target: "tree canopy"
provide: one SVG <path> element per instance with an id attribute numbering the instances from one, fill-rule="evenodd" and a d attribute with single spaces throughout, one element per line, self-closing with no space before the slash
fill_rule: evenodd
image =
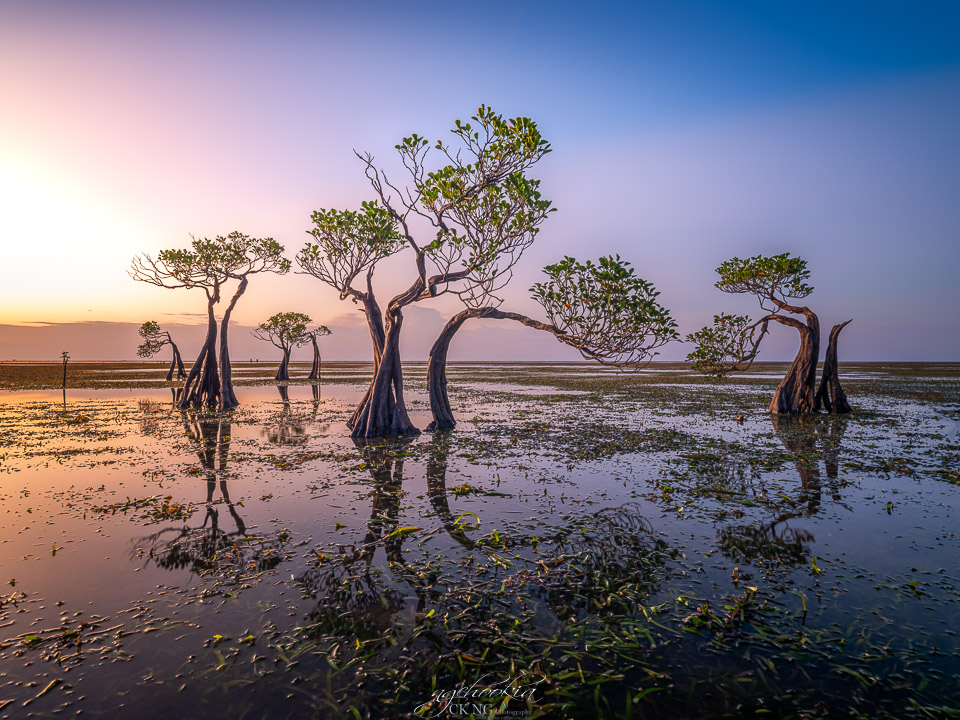
<path id="1" fill-rule="evenodd" d="M 312 321 L 308 315 L 296 312 L 284 312 L 273 315 L 266 321 L 253 330 L 252 334 L 258 339 L 266 341 L 285 351 L 289 348 L 302 345 L 310 341 L 312 331 L 308 331 L 308 326 Z M 329 333 L 325 326 L 320 326 L 325 330 Z"/>
<path id="2" fill-rule="evenodd" d="M 759 255 L 743 260 L 735 257 L 722 263 L 716 270 L 720 278 L 715 286 L 723 292 L 738 294 L 750 294 L 756 296 L 765 310 L 774 311 L 785 308 L 788 299 L 803 299 L 813 291 L 813 287 L 807 284 L 810 274 L 805 260 L 785 254 L 770 256 Z M 766 302 L 772 303 L 774 308 L 767 308 Z"/>
<path id="3" fill-rule="evenodd" d="M 406 245 L 404 238 L 398 233 L 396 221 L 390 211 L 374 201 L 362 203 L 360 211 L 328 209 L 323 209 L 313 212 L 311 218 L 313 226 L 308 232 L 315 242 L 309 242 L 297 253 L 297 260 L 304 273 L 314 276 L 338 291 L 342 300 L 358 291 L 352 285 L 356 278 L 364 272 L 371 271 L 379 261 L 404 249 Z"/>
<path id="4" fill-rule="evenodd" d="M 138 346 L 137 353 L 140 358 L 148 358 L 152 357 L 171 341 L 168 333 L 162 329 L 158 322 L 154 321 L 146 321 L 138 330 L 139 335 L 144 339 L 144 342 Z"/>
<path id="5" fill-rule="evenodd" d="M 649 363 L 656 355 L 656 349 L 679 337 L 676 331 L 677 325 L 666 308 L 657 301 L 659 294 L 652 284 L 636 275 L 633 267 L 618 256 L 604 256 L 595 263 L 589 260 L 582 264 L 570 256 L 543 269 L 549 278 L 544 282 L 536 283 L 531 289 L 533 297 L 543 308 L 560 341 L 574 347 L 587 359 L 623 367 L 637 366 Z"/>

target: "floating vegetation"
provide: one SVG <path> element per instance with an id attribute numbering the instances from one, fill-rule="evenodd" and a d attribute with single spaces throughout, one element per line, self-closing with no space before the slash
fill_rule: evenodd
<path id="1" fill-rule="evenodd" d="M 95 391 L 5 396 L 0 404 L 0 565 L 4 570 L 0 612 L 0 717 L 44 716 L 57 711 L 153 713 L 157 706 L 189 716 L 252 713 L 296 717 L 421 717 L 453 714 L 452 704 L 472 687 L 531 717 L 619 717 L 950 718 L 960 703 L 960 536 L 954 524 L 960 452 L 957 366 L 859 366 L 842 385 L 860 405 L 851 417 L 772 418 L 760 409 L 784 370 L 778 366 L 715 388 L 673 364 L 626 376 L 583 365 L 450 365 L 449 396 L 460 421 L 456 432 L 354 444 L 343 431 L 369 370 L 358 364 L 324 364 L 324 373 L 346 375 L 319 393 L 291 382 L 283 394 L 239 365 L 233 378 L 245 404 L 233 413 L 180 412 L 161 381 L 167 366 L 143 364 L 124 374 L 160 389 L 108 397 Z M 117 384 L 117 368 L 77 364 L 70 383 Z M 403 372 L 412 389 L 426 381 L 422 364 Z M 426 407 L 413 393 L 407 400 L 412 418 Z M 42 377 L 27 368 L 22 388 Z"/>

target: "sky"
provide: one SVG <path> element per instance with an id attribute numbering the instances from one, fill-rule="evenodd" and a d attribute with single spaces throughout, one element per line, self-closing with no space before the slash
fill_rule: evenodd
<path id="1" fill-rule="evenodd" d="M 280 240 L 292 258 L 305 241 L 313 209 L 355 207 L 372 195 L 353 150 L 370 151 L 395 179 L 401 177 L 393 146 L 412 131 L 436 140 L 485 103 L 504 115 L 533 117 L 554 150 L 531 173 L 557 209 L 517 268 L 503 307 L 540 317 L 528 293 L 542 266 L 569 255 L 582 259 L 617 252 L 659 289 L 685 335 L 719 312 L 758 313 L 755 301 L 715 290 L 715 268 L 728 257 L 787 252 L 807 258 L 815 290 L 808 300 L 825 327 L 853 317 L 841 340 L 841 360 L 960 360 L 960 241 L 960 2 L 487 2 L 480 4 L 397 2 L 5 2 L 0 10 L 0 359 L 52 359 L 68 348 L 75 359 L 133 359 L 139 323 L 154 318 L 185 339 L 184 357 L 195 355 L 205 303 L 201 291 L 170 291 L 135 282 L 126 274 L 134 254 L 187 246 L 191 238 L 241 232 Z M 240 327 L 253 326 L 279 311 L 302 311 L 335 330 L 324 342 L 329 359 L 369 359 L 369 341 L 356 308 L 312 277 L 255 277 L 233 316 Z M 578 359 L 575 352 L 534 331 L 483 320 L 463 329 L 451 349 L 451 359 Z M 448 298 L 406 312 L 404 356 L 421 360 L 456 303 Z M 411 282 L 412 259 L 402 254 L 377 269 L 376 290 L 384 301 Z M 795 333 L 782 327 L 771 338 L 760 359 L 787 360 L 797 348 Z M 268 356 L 270 348 L 235 330 L 233 357 Z M 680 359 L 691 349 L 678 343 L 663 349 L 663 359 Z"/>

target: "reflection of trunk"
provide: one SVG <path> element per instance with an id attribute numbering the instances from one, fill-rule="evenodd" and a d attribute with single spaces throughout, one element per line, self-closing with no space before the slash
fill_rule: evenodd
<path id="1" fill-rule="evenodd" d="M 219 288 L 215 288 L 213 295 L 208 295 L 208 328 L 204 344 L 186 379 L 178 407 L 184 409 L 191 407 L 216 407 L 220 398 L 220 380 L 217 363 L 216 347 L 217 335 L 217 325 L 214 314 L 214 304 L 219 301 Z"/>
<path id="2" fill-rule="evenodd" d="M 818 317 L 806 308 L 796 309 L 786 308 L 791 312 L 802 312 L 806 319 L 806 325 L 794 319 L 776 315 L 769 318 L 796 328 L 800 334 L 801 345 L 796 357 L 785 376 L 778 385 L 769 407 L 770 413 L 809 415 L 814 409 L 816 374 L 819 352 L 820 329 Z"/>
<path id="3" fill-rule="evenodd" d="M 446 372 L 447 355 L 450 343 L 459 329 L 467 319 L 476 318 L 510 319 L 532 328 L 548 332 L 556 336 L 562 334 L 558 329 L 551 325 L 534 320 L 518 313 L 506 312 L 490 307 L 465 309 L 451 318 L 441 332 L 431 350 L 428 365 L 428 389 L 433 420 L 428 429 L 433 430 L 452 429 L 457 424 L 453 416 L 446 388 L 447 383 Z"/>
<path id="4" fill-rule="evenodd" d="M 847 421 L 846 417 L 840 416 L 821 420 L 818 424 L 818 432 L 826 474 L 832 493 L 832 499 L 838 502 L 842 499 L 839 490 L 839 467 L 841 447 L 841 442 L 845 432 Z"/>
<path id="5" fill-rule="evenodd" d="M 835 325 L 830 332 L 823 368 L 821 381 L 815 397 L 814 410 L 818 412 L 822 403 L 826 411 L 832 414 L 843 414 L 851 412 L 851 408 L 847 402 L 845 394 L 839 382 L 838 370 L 837 342 L 840 331 L 853 320 L 849 320 L 843 323 Z"/>
<path id="6" fill-rule="evenodd" d="M 793 418 L 773 415 L 772 420 L 774 431 L 787 451 L 791 454 L 800 477 L 803 496 L 807 503 L 807 515 L 814 515 L 819 511 L 822 493 L 819 470 L 819 457 L 817 456 L 816 429 L 814 425 L 816 418 L 810 417 L 801 417 Z"/>
<path id="7" fill-rule="evenodd" d="M 283 345 L 281 349 L 283 353 L 283 357 L 275 378 L 276 381 L 289 381 L 289 359 L 291 350 L 290 346 Z"/>
<path id="8" fill-rule="evenodd" d="M 371 514 L 364 543 L 369 548 L 365 555 L 365 559 L 368 564 L 372 563 L 375 543 L 383 539 L 388 560 L 392 563 L 406 564 L 402 554 L 403 534 L 393 534 L 398 527 L 400 512 L 400 499 L 403 482 L 403 452 L 394 452 L 404 446 L 379 444 L 363 446 L 362 441 L 355 441 L 362 450 L 363 457 L 374 481 Z"/>
<path id="9" fill-rule="evenodd" d="M 449 506 L 446 482 L 447 460 L 449 449 L 449 438 L 444 434 L 438 434 L 427 462 L 426 473 L 428 497 L 434 512 L 440 519 L 444 528 L 450 537 L 468 549 L 473 549 L 477 546 L 474 541 L 467 537 L 463 530 L 458 527 Z"/>
<path id="10" fill-rule="evenodd" d="M 403 318 L 401 309 L 397 308 L 391 311 L 386 320 L 383 352 L 373 381 L 358 410 L 352 434 L 353 438 L 369 438 L 396 435 L 419 435 L 419 430 L 412 425 L 407 413 L 403 397 L 403 382 L 399 343 Z"/>
<path id="11" fill-rule="evenodd" d="M 231 313 L 239 299 L 246 290 L 248 283 L 247 277 L 243 276 L 240 280 L 238 287 L 225 312 L 221 324 L 220 362 L 222 375 L 221 388 L 221 409 L 231 409 L 236 407 L 240 404 L 236 397 L 232 383 L 232 371 L 229 356 L 227 331 Z"/>
<path id="12" fill-rule="evenodd" d="M 351 430 L 355 429 L 360 416 L 367 404 L 379 369 L 385 342 L 385 333 L 382 312 L 373 294 L 369 276 L 368 278 L 368 291 L 364 293 L 355 292 L 355 296 L 363 303 L 364 311 L 371 337 L 373 349 L 373 380 L 364 395 L 347 424 Z M 388 401 L 389 411 L 393 412 L 395 399 L 391 389 Z"/>
<path id="13" fill-rule="evenodd" d="M 285 406 L 285 410 L 289 409 L 289 402 L 288 386 L 278 385 L 277 387 L 281 400 Z"/>
<path id="14" fill-rule="evenodd" d="M 166 377 L 166 381 L 171 381 L 175 370 L 177 373 L 177 379 L 181 380 L 185 378 L 186 374 L 181 355 L 177 346 L 170 337 L 168 332 L 167 337 L 172 349 L 172 355 L 171 364 Z"/>

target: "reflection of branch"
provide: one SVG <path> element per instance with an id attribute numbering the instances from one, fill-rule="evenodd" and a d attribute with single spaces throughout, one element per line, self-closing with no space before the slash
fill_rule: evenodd
<path id="1" fill-rule="evenodd" d="M 719 544 L 724 554 L 735 559 L 741 559 L 752 562 L 759 559 L 773 561 L 784 564 L 797 565 L 806 564 L 809 551 L 808 545 L 815 539 L 812 533 L 805 529 L 788 527 L 785 523 L 791 519 L 805 516 L 804 512 L 781 513 L 771 521 L 757 525 L 745 525 L 724 527 L 719 534 Z M 783 528 L 778 531 L 777 526 L 783 524 Z"/>
<path id="2" fill-rule="evenodd" d="M 431 453 L 427 461 L 426 474 L 428 497 L 434 512 L 440 519 L 448 535 L 462 546 L 469 550 L 475 549 L 478 545 L 466 535 L 462 528 L 457 525 L 449 506 L 446 482 L 447 460 L 450 447 L 450 440 L 447 434 L 437 434 Z"/>
<path id="3" fill-rule="evenodd" d="M 230 512 L 238 528 L 235 532 L 225 532 L 219 528 L 219 514 L 215 507 L 208 505 L 203 523 L 198 527 L 183 526 L 166 528 L 136 541 L 137 547 L 149 547 L 149 558 L 155 562 L 158 567 L 165 569 L 179 569 L 188 567 L 195 573 L 201 575 L 217 566 L 217 558 L 218 552 L 235 544 L 234 538 L 246 535 L 245 526 L 233 506 L 229 503 Z M 177 533 L 172 540 L 164 540 L 164 536 L 170 533 Z"/>

